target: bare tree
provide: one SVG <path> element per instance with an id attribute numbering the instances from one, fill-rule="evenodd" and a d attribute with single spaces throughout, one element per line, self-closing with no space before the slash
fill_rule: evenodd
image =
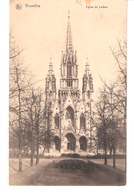
<path id="1" fill-rule="evenodd" d="M 50 149 L 53 143 L 54 139 L 53 140 L 54 134 L 54 133 L 52 129 L 52 109 L 51 111 L 52 102 L 48 101 L 45 103 L 44 112 L 44 130 L 43 134 L 41 138 L 41 144 L 42 144 L 44 148 L 44 153 L 46 149 L 49 154 L 50 150 Z"/>
<path id="2" fill-rule="evenodd" d="M 108 141 L 107 133 L 109 122 L 109 116 L 107 100 L 106 88 L 104 88 L 101 92 L 100 90 L 99 98 L 98 102 L 95 104 L 96 108 L 95 113 L 95 126 L 97 130 L 98 145 L 100 149 L 101 148 L 104 149 L 105 155 L 104 165 L 105 164 L 107 164 L 107 157 Z"/>
<path id="3" fill-rule="evenodd" d="M 104 103 L 103 106 L 104 105 L 102 109 L 99 109 L 103 112 L 106 107 L 108 118 L 109 118 L 107 132 L 104 129 L 104 124 L 103 127 L 103 132 L 106 132 L 107 135 L 103 136 L 103 138 L 106 137 L 110 151 L 111 153 L 113 150 L 113 166 L 115 169 L 116 165 L 116 161 L 115 159 L 117 146 L 123 146 L 120 144 L 125 144 L 126 142 L 126 107 L 127 109 L 126 104 L 127 97 L 126 95 L 127 81 L 126 66 L 127 62 L 126 47 L 127 47 L 126 42 L 122 43 L 118 41 L 118 47 L 115 52 L 110 48 L 113 55 L 115 59 L 118 66 L 119 72 L 118 70 L 117 78 L 113 83 L 109 85 L 104 81 L 102 80 L 105 89 L 104 94 L 105 95 L 101 95 L 101 98 L 102 102 L 99 101 L 99 107 L 101 105 L 100 104 Z M 105 100 L 105 103 L 104 102 L 104 98 L 108 100 Z"/>
<path id="4" fill-rule="evenodd" d="M 39 162 L 39 147 L 42 146 L 42 137 L 44 136 L 45 130 L 44 114 L 45 110 L 44 103 L 44 91 L 43 91 L 39 88 L 38 88 L 36 96 L 37 96 L 36 109 L 35 127 L 36 131 L 36 164 L 40 163 Z"/>
<path id="5" fill-rule="evenodd" d="M 118 127 L 118 131 L 117 131 L 120 138 L 120 145 L 123 149 L 126 154 L 126 126 L 127 108 L 127 45 L 126 41 L 118 41 L 118 44 L 117 49 L 114 50 L 110 48 L 113 56 L 115 60 L 118 67 L 118 74 L 117 79 L 114 84 L 116 86 L 114 90 L 113 89 L 113 94 L 116 101 L 116 104 L 115 109 L 117 110 L 118 114 L 118 118 L 120 122 L 119 123 Z M 126 167 L 126 163 L 125 161 L 125 165 Z"/>
<path id="6" fill-rule="evenodd" d="M 26 106 L 25 105 L 28 114 L 27 114 L 25 118 L 25 122 L 27 123 L 26 131 L 25 132 L 27 135 L 27 139 L 29 143 L 31 152 L 31 155 L 30 166 L 33 166 L 33 161 L 35 153 L 36 150 L 36 164 L 40 163 L 39 162 L 39 147 L 41 143 L 42 132 L 44 129 L 44 111 L 43 94 L 45 94 L 40 91 L 42 90 L 36 90 L 38 91 L 36 94 L 35 90 L 32 89 L 31 94 L 25 98 Z"/>
<path id="7" fill-rule="evenodd" d="M 23 116 L 25 115 L 24 99 L 24 95 L 25 97 L 29 91 L 29 87 L 31 84 L 31 75 L 28 71 L 26 67 L 24 67 L 23 62 L 23 60 L 21 54 L 22 50 L 20 51 L 18 46 L 16 44 L 13 37 L 10 34 L 10 63 L 9 76 L 10 82 L 9 91 L 9 97 L 10 103 L 9 101 L 10 118 L 9 116 L 10 124 L 10 133 L 15 136 L 18 140 L 18 144 L 19 168 L 19 172 L 22 171 L 22 139 L 24 128 Z"/>
<path id="8" fill-rule="evenodd" d="M 109 123 L 108 138 L 110 153 L 111 154 L 113 150 L 113 166 L 115 169 L 116 165 L 116 151 L 117 147 L 119 144 L 120 139 L 119 134 L 119 128 L 120 118 L 118 112 L 116 108 L 118 106 L 114 93 L 113 94 L 114 89 L 114 85 L 111 85 L 108 89 L 107 87 L 108 93 L 108 101 L 107 101 L 109 108 L 110 120 L 111 122 Z"/>
<path id="9" fill-rule="evenodd" d="M 124 144 L 126 140 L 126 123 L 127 105 L 127 68 L 127 44 L 125 40 L 124 42 L 118 41 L 118 46 L 116 50 L 114 52 L 114 50 L 110 48 L 113 56 L 115 59 L 116 63 L 118 67 L 118 76 L 116 82 L 115 81 L 116 90 L 113 91 L 114 96 L 115 95 L 118 106 L 115 107 L 120 115 L 122 122 L 120 123 L 121 125 L 122 130 L 121 135 L 120 133 L 122 139 L 124 139 Z"/>

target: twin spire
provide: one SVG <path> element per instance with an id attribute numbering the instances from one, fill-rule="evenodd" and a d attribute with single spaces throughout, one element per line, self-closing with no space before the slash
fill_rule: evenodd
<path id="1" fill-rule="evenodd" d="M 88 58 L 86 60 L 85 73 L 87 75 L 91 74 L 90 73 L 89 65 Z"/>
<path id="2" fill-rule="evenodd" d="M 49 75 L 51 76 L 53 73 L 53 67 L 52 62 L 52 58 L 50 57 L 49 67 L 48 74 Z"/>

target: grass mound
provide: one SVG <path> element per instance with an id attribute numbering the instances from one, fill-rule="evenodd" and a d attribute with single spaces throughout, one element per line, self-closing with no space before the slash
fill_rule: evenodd
<path id="1" fill-rule="evenodd" d="M 80 155 L 76 153 L 64 153 L 60 155 L 60 157 L 64 157 L 75 158 L 80 158 Z"/>
<path id="2" fill-rule="evenodd" d="M 56 168 L 69 169 L 84 169 L 88 167 L 88 164 L 85 162 L 81 160 L 61 160 L 63 161 L 59 161 L 55 166 Z"/>

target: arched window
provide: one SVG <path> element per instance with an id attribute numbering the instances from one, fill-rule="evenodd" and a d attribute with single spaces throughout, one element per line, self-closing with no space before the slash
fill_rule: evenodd
<path id="1" fill-rule="evenodd" d="M 72 81 L 68 80 L 67 82 L 67 86 L 70 87 L 72 87 Z"/>
<path id="2" fill-rule="evenodd" d="M 58 129 L 59 127 L 59 117 L 58 113 L 56 113 L 55 118 L 55 125 Z"/>
<path id="3" fill-rule="evenodd" d="M 60 151 L 61 147 L 61 139 L 57 136 L 54 137 L 55 149 L 59 151 Z"/>
<path id="4" fill-rule="evenodd" d="M 71 77 L 72 75 L 72 69 L 71 64 L 72 63 L 68 62 L 67 67 L 67 77 Z"/>
<path id="5" fill-rule="evenodd" d="M 83 113 L 81 113 L 80 118 L 80 128 L 84 128 L 84 130 L 86 126 L 85 117 Z"/>
<path id="6" fill-rule="evenodd" d="M 69 105 L 66 109 L 67 113 L 66 115 L 66 119 L 70 119 L 72 125 L 74 128 L 74 111 L 72 107 L 70 106 Z"/>

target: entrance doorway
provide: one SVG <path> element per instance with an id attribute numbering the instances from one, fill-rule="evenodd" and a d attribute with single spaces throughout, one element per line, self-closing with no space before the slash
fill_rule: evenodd
<path id="1" fill-rule="evenodd" d="M 86 151 L 87 147 L 87 140 L 85 136 L 81 136 L 79 140 L 80 144 L 80 149 L 84 151 Z"/>
<path id="2" fill-rule="evenodd" d="M 70 133 L 66 134 L 66 137 L 68 141 L 67 144 L 67 150 L 70 150 L 75 151 L 76 145 L 76 140 L 74 135 Z"/>

